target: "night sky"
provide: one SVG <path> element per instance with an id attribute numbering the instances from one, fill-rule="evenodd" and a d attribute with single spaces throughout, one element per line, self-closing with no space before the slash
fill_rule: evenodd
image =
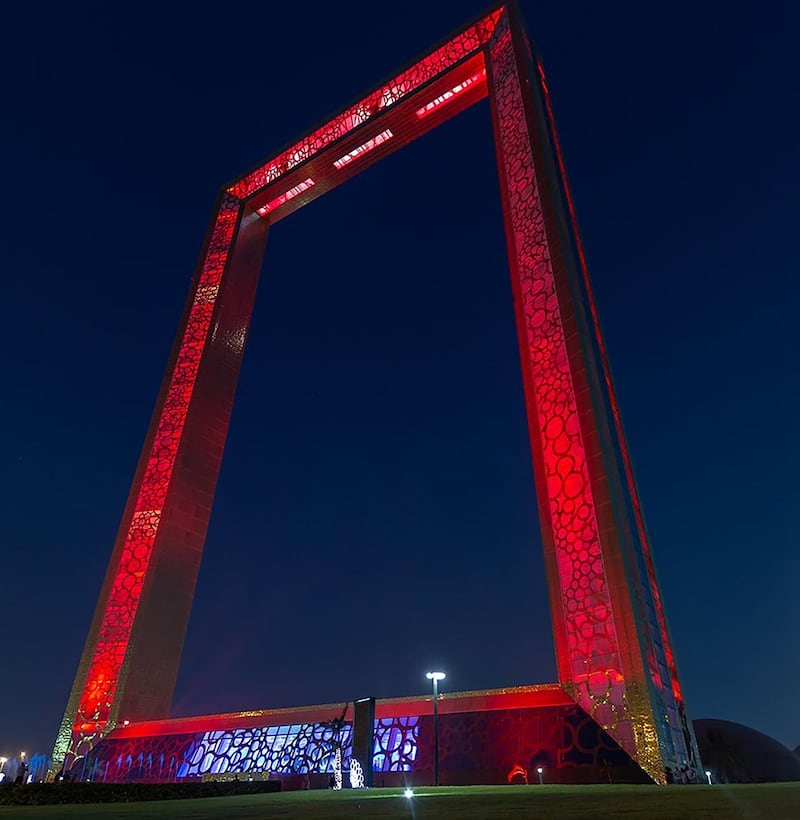
<path id="1" fill-rule="evenodd" d="M 428 690 L 424 672 L 436 664 L 448 673 L 444 691 L 556 680 L 488 105 L 485 101 L 276 226 L 271 235 L 175 698 L 175 715 L 415 694 Z M 409 0 L 399 3 L 14 4 L 4 11 L 4 386 L 0 408 L 3 437 L 0 495 L 0 753 L 50 750 L 76 667 L 217 189 L 479 12 L 483 2 Z M 522 8 L 545 63 L 691 716 L 743 721 L 793 747 L 800 743 L 797 476 L 798 167 L 797 5 L 789 3 L 528 3 Z"/>

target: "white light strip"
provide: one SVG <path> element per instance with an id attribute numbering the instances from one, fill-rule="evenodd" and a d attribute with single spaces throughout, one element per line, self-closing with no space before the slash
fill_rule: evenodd
<path id="1" fill-rule="evenodd" d="M 425 116 L 430 113 L 443 104 L 448 102 L 458 95 L 465 91 L 476 83 L 484 79 L 486 75 L 486 69 L 482 68 L 481 70 L 444 93 L 416 111 L 416 115 L 420 118 Z"/>
<path id="2" fill-rule="evenodd" d="M 286 203 L 288 201 L 314 185 L 314 181 L 310 178 L 308 178 L 278 197 L 257 210 L 257 213 L 262 216 Z"/>
<path id="3" fill-rule="evenodd" d="M 338 159 L 333 163 L 336 168 L 339 169 L 393 137 L 391 130 L 385 130 L 379 134 Z"/>

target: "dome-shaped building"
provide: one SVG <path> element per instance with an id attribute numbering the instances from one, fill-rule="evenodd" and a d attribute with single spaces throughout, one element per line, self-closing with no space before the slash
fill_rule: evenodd
<path id="1" fill-rule="evenodd" d="M 702 762 L 705 768 L 711 771 L 716 782 L 745 783 L 789 781 L 800 781 L 800 754 L 791 750 L 773 738 L 750 727 L 734 722 L 716 719 L 700 719 L 693 722 Z"/>

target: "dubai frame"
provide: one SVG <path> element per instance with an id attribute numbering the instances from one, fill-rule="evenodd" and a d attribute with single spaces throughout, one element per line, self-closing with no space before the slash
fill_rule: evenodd
<path id="1" fill-rule="evenodd" d="M 686 715 L 663 608 L 551 108 L 545 74 L 528 41 L 516 3 L 499 3 L 314 130 L 221 190 L 165 374 L 54 751 L 53 772 L 74 765 L 119 724 L 168 718 L 268 232 L 275 223 L 462 111 L 488 96 L 493 125 L 536 490 L 561 690 L 588 715 L 654 780 L 663 783 L 665 766 L 700 764 L 692 728 Z"/>

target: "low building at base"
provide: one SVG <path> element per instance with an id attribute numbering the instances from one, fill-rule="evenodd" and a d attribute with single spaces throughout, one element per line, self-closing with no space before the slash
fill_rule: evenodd
<path id="1" fill-rule="evenodd" d="M 170 719 L 118 726 L 70 770 L 74 779 L 113 782 L 165 782 L 237 777 L 281 779 L 284 789 L 327 788 L 336 769 L 336 750 L 340 748 L 345 788 L 353 754 L 354 704 L 330 704 L 317 706 Z M 446 694 L 439 699 L 439 743 L 440 783 L 444 785 L 498 784 L 513 782 L 546 783 L 653 782 L 637 763 L 558 685 L 539 685 Z M 434 759 L 434 721 L 432 696 L 376 700 L 371 744 L 372 782 L 374 786 L 420 785 L 433 783 Z"/>

